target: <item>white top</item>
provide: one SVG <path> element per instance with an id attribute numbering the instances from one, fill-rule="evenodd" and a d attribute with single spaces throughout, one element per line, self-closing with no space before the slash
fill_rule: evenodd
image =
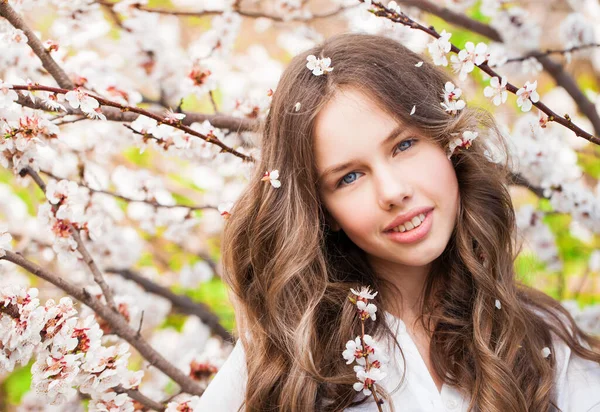
<path id="1" fill-rule="evenodd" d="M 396 331 L 397 340 L 404 353 L 407 371 L 404 383 L 390 394 L 396 410 L 404 412 L 430 412 L 435 411 L 466 412 L 469 402 L 469 396 L 448 385 L 443 385 L 440 393 L 423 360 L 402 320 L 386 312 L 385 316 L 392 330 Z M 573 354 L 567 345 L 556 338 L 553 342 L 557 366 L 556 377 L 558 396 L 557 403 L 562 412 L 583 412 L 600 411 L 600 365 L 583 359 Z M 232 352 L 201 397 L 198 410 L 204 411 L 237 412 L 243 401 L 247 376 L 243 346 L 239 338 Z M 393 345 L 387 349 L 394 352 L 389 352 L 390 362 L 387 369 L 387 376 L 380 383 L 389 392 L 394 390 L 400 382 L 403 370 L 403 360 L 397 348 Z M 345 409 L 346 412 L 377 412 L 377 408 L 372 397 L 362 405 Z"/>

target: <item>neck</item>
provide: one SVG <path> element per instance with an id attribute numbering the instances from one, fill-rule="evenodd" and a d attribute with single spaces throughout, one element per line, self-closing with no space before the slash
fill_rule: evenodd
<path id="1" fill-rule="evenodd" d="M 422 304 L 423 294 L 428 274 L 431 268 L 431 264 L 425 266 L 415 267 L 406 266 L 398 267 L 391 266 L 388 262 L 382 262 L 372 261 L 371 263 L 378 277 L 391 284 L 393 287 L 385 287 L 380 292 L 388 310 L 393 315 L 399 317 L 407 324 L 412 323 L 417 318 L 422 315 Z"/>

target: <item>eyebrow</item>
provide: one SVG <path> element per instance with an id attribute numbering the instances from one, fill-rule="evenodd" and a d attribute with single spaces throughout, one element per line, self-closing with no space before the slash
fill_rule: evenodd
<path id="1" fill-rule="evenodd" d="M 358 159 L 351 159 L 350 161 L 337 165 L 331 167 L 325 170 L 318 178 L 318 182 L 322 182 L 325 178 L 332 174 L 334 174 L 348 168 L 356 163 L 358 163 Z M 381 143 L 380 146 L 384 146 L 386 145 L 400 135 L 406 133 L 410 129 L 404 125 L 399 125 L 395 127 Z"/>

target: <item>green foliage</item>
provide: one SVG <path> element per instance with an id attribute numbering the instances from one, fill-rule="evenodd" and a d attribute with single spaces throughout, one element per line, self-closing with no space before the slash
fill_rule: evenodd
<path id="1" fill-rule="evenodd" d="M 7 394 L 7 402 L 10 404 L 16 405 L 20 403 L 23 396 L 30 390 L 32 379 L 32 375 L 30 371 L 35 360 L 31 360 L 29 364 L 23 367 L 17 368 L 11 373 L 7 377 L 2 384 L 3 386 L 3 393 Z"/>
<path id="2" fill-rule="evenodd" d="M 153 154 L 151 149 L 146 149 L 144 152 L 140 153 L 140 148 L 136 147 L 131 147 L 126 149 L 122 152 L 124 157 L 130 162 L 137 166 L 141 168 L 151 168 L 155 161 L 155 157 Z"/>
<path id="3" fill-rule="evenodd" d="M 600 155 L 598 154 L 595 155 L 590 153 L 585 153 L 577 152 L 578 159 L 578 163 L 584 172 L 589 175 L 596 179 L 600 179 Z"/>
<path id="4" fill-rule="evenodd" d="M 184 294 L 197 302 L 202 302 L 209 306 L 212 311 L 218 316 L 222 325 L 230 331 L 235 331 L 235 318 L 233 308 L 229 300 L 227 287 L 220 278 L 215 277 L 209 281 L 203 283 L 194 289 L 187 289 L 180 287 L 175 287 L 173 292 Z"/>

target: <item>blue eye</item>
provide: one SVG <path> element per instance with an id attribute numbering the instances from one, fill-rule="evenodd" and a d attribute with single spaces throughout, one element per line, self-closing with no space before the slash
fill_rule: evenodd
<path id="1" fill-rule="evenodd" d="M 408 138 L 398 143 L 394 148 L 394 156 L 396 153 L 396 149 L 400 149 L 401 152 L 404 152 L 411 148 L 418 139 L 412 138 Z M 347 185 L 351 185 L 357 178 L 352 179 L 348 180 L 347 177 L 354 175 L 361 172 L 354 171 L 347 174 L 340 179 L 336 185 L 336 188 L 342 187 Z"/>
<path id="2" fill-rule="evenodd" d="M 412 147 L 417 139 L 411 138 L 408 139 L 404 140 L 395 146 L 395 148 L 402 148 L 402 145 L 405 143 L 412 143 L 409 145 L 404 145 L 404 147 L 406 150 L 400 150 L 403 152 L 407 150 Z"/>
<path id="3" fill-rule="evenodd" d="M 349 176 L 356 175 L 357 172 L 350 172 L 341 179 L 340 182 L 341 183 L 351 184 L 356 178 L 349 181 L 346 178 Z"/>

